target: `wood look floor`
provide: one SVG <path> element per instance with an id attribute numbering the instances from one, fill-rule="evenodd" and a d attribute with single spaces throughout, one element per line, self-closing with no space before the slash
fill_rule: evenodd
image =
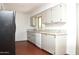
<path id="1" fill-rule="evenodd" d="M 16 55 L 48 55 L 50 54 L 37 47 L 31 43 L 27 41 L 22 41 L 20 42 L 16 42 Z"/>

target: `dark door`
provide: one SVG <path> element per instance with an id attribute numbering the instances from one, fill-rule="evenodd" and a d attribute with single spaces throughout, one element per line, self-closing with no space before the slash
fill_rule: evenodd
<path id="1" fill-rule="evenodd" d="M 0 55 L 14 55 L 15 53 L 15 15 L 13 11 L 0 11 Z"/>

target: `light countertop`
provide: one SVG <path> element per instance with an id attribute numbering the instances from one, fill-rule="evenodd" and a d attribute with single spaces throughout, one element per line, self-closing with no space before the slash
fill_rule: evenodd
<path id="1" fill-rule="evenodd" d="M 61 35 L 68 35 L 65 33 L 67 32 L 63 30 L 63 31 L 51 30 L 32 30 L 31 32 L 44 34 L 47 35 L 54 35 L 52 36 Z"/>

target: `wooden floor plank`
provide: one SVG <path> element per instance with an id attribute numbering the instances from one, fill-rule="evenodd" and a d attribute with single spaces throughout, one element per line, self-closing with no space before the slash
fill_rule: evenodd
<path id="1" fill-rule="evenodd" d="M 39 49 L 39 48 L 35 46 L 31 43 L 27 41 L 24 41 L 20 42 L 16 42 L 16 55 L 48 55 L 50 54 L 46 52 L 41 49 Z"/>

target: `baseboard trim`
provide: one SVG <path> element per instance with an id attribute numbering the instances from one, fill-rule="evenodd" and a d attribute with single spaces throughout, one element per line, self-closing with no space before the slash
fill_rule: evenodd
<path id="1" fill-rule="evenodd" d="M 28 42 L 32 44 L 37 47 L 35 44 L 28 40 L 25 40 Z"/>
<path id="2" fill-rule="evenodd" d="M 43 49 L 40 49 L 46 52 L 50 55 L 55 55 L 53 54 L 52 54 L 47 51 Z"/>

